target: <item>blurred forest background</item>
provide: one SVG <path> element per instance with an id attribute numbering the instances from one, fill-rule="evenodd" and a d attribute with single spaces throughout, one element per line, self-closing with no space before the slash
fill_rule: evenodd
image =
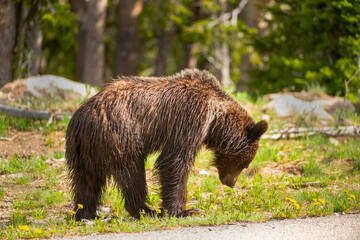
<path id="1" fill-rule="evenodd" d="M 172 74 L 184 68 L 195 68 L 206 69 L 215 74 L 224 86 L 247 91 L 254 96 L 283 90 L 296 91 L 303 89 L 310 85 L 316 85 L 326 88 L 326 93 L 334 95 L 344 95 L 345 89 L 344 81 L 350 79 L 348 98 L 354 102 L 360 103 L 360 4 L 359 0 L 161 0 L 0 0 L 0 87 L 15 79 L 41 74 L 54 74 L 96 86 L 100 86 L 119 75 L 163 76 Z"/>

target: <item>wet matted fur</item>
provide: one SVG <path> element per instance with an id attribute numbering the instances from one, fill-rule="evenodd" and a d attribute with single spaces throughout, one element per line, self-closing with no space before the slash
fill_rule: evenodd
<path id="1" fill-rule="evenodd" d="M 70 174 L 74 206 L 77 220 L 95 218 L 100 199 L 108 178 L 112 176 L 125 199 L 125 209 L 135 218 L 140 218 L 140 212 L 153 213 L 146 204 L 147 196 L 147 189 L 145 171 L 145 162 L 148 155 L 156 151 L 161 152 L 154 166 L 161 184 L 162 206 L 168 214 L 178 216 L 188 216 L 193 212 L 186 209 L 186 189 L 189 171 L 201 146 L 205 145 L 215 153 L 214 164 L 218 169 L 221 182 L 231 187 L 234 185 L 241 170 L 247 167 L 253 159 L 258 148 L 260 136 L 267 130 L 267 123 L 263 121 L 256 123 L 244 108 L 224 92 L 215 77 L 206 71 L 192 70 L 185 70 L 171 77 L 148 78 L 142 77 L 122 77 L 103 88 L 100 92 L 83 103 L 73 116 L 68 126 L 66 138 L 66 154 L 67 164 Z M 79 210 L 77 204 L 81 204 L 85 207 Z"/>

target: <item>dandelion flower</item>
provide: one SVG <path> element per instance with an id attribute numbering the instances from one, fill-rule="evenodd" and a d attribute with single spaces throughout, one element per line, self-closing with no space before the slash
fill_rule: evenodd
<path id="1" fill-rule="evenodd" d="M 161 212 L 161 209 L 157 209 L 155 210 L 157 214 L 161 214 L 162 210 Z"/>
<path id="2" fill-rule="evenodd" d="M 286 198 L 284 199 L 288 202 L 291 202 L 293 200 L 290 198 Z"/>
<path id="3" fill-rule="evenodd" d="M 298 211 L 300 209 L 300 205 L 297 203 L 293 204 L 293 205 Z"/>
<path id="4" fill-rule="evenodd" d="M 318 201 L 322 204 L 326 203 L 325 202 L 323 199 L 319 198 Z"/>
<path id="5" fill-rule="evenodd" d="M 356 199 L 356 196 L 354 194 L 350 194 L 349 197 L 352 199 Z"/>
<path id="6" fill-rule="evenodd" d="M 43 232 L 41 230 L 37 228 L 38 229 L 36 229 L 33 231 L 37 234 L 39 234 Z"/>
<path id="7" fill-rule="evenodd" d="M 9 228 L 13 229 L 13 225 L 9 225 Z"/>
<path id="8" fill-rule="evenodd" d="M 350 193 L 346 190 L 344 190 L 342 191 L 346 194 Z"/>
<path id="9" fill-rule="evenodd" d="M 71 211 L 71 212 L 74 216 L 76 213 L 75 211 Z"/>
<path id="10" fill-rule="evenodd" d="M 316 198 L 312 199 L 314 202 L 318 202 L 318 200 L 319 199 Z"/>
<path id="11" fill-rule="evenodd" d="M 50 234 L 54 234 L 55 232 L 55 230 L 54 229 L 50 229 L 49 232 Z"/>
<path id="12" fill-rule="evenodd" d="M 316 206 L 321 206 L 321 203 L 320 202 L 316 202 L 312 204 Z"/>
<path id="13" fill-rule="evenodd" d="M 79 209 L 83 209 L 84 208 L 82 204 L 77 204 L 78 208 Z"/>
<path id="14" fill-rule="evenodd" d="M 143 208 L 141 212 L 143 214 L 145 214 L 145 210 Z"/>
<path id="15" fill-rule="evenodd" d="M 24 231 L 29 231 L 30 230 L 28 226 L 27 225 L 24 225 L 20 226 L 20 229 Z"/>

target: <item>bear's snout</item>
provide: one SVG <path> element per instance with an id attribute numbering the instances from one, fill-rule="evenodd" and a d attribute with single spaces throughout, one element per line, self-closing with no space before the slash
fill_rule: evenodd
<path id="1" fill-rule="evenodd" d="M 230 174 L 226 174 L 225 176 L 220 178 L 221 183 L 231 188 L 233 188 L 237 180 L 237 175 L 235 178 L 234 176 Z"/>

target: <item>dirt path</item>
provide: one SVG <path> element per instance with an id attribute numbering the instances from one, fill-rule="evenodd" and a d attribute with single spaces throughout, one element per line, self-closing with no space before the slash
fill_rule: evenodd
<path id="1" fill-rule="evenodd" d="M 136 239 L 147 239 L 151 240 L 158 239 L 211 239 L 215 240 L 226 239 L 259 239 L 263 240 L 268 239 L 284 240 L 295 239 L 323 239 L 330 240 L 334 239 L 360 240 L 360 214 L 352 214 L 340 215 L 338 214 L 329 216 L 312 218 L 276 220 L 263 223 L 239 223 L 234 225 L 210 226 L 183 228 L 179 228 L 170 230 L 152 231 L 136 233 L 126 233 L 106 234 L 102 235 L 67 238 L 72 240 L 83 239 L 101 240 L 106 239 L 125 239 L 129 240 Z"/>

